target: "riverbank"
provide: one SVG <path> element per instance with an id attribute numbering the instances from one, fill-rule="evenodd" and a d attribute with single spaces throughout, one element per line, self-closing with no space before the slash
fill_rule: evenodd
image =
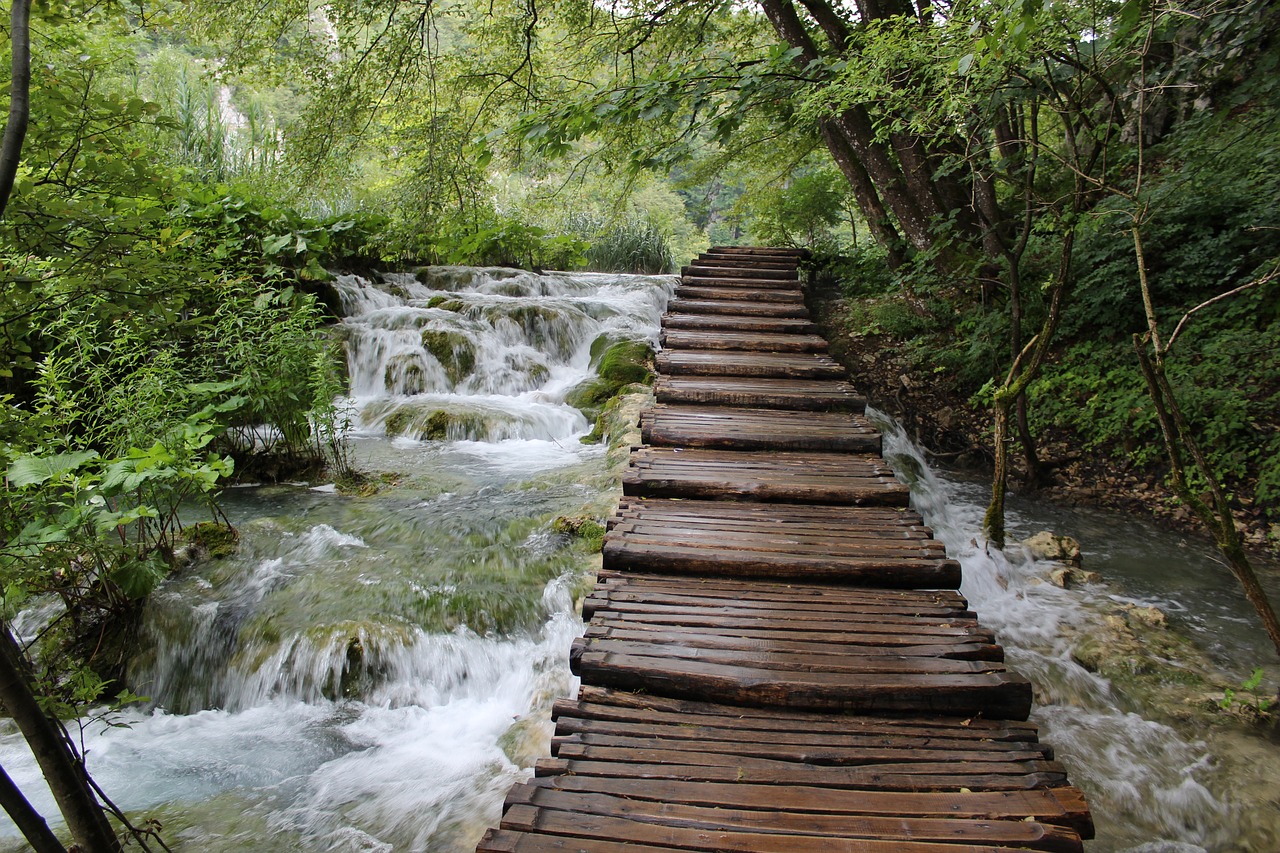
<path id="1" fill-rule="evenodd" d="M 809 304 L 834 355 L 848 370 L 859 390 L 867 395 L 873 405 L 895 416 L 905 427 L 909 435 L 935 459 L 957 467 L 989 472 L 991 464 L 989 411 L 973 406 L 933 372 L 915 363 L 903 353 L 904 342 L 887 333 L 869 334 L 858 325 L 848 300 L 835 285 L 820 285 L 810 291 Z M 1165 484 L 1160 466 L 1137 469 L 1128 458 L 1082 451 L 1069 435 L 1041 435 L 1040 456 L 1050 467 L 1050 482 L 1035 492 L 1036 497 L 1069 506 L 1099 507 L 1149 517 L 1168 529 L 1208 539 L 1201 524 Z M 1259 555 L 1280 556 L 1280 525 L 1268 523 L 1259 510 L 1247 509 L 1236 512 L 1248 548 Z M 1016 452 L 1009 457 L 1014 470 L 1011 492 L 1026 492 L 1021 486 L 1020 456 Z"/>

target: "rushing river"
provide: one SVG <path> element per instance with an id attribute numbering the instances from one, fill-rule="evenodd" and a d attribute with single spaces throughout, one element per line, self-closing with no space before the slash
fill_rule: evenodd
<path id="1" fill-rule="evenodd" d="M 439 268 L 426 277 L 341 278 L 351 388 L 351 441 L 358 468 L 390 474 L 385 488 L 371 497 L 346 496 L 323 484 L 230 489 L 225 507 L 243 537 L 235 557 L 198 564 L 172 577 L 153 597 L 131 675 L 151 704 L 84 727 L 90 771 L 117 803 L 137 815 L 158 818 L 175 849 L 195 851 L 466 851 L 498 816 L 503 795 L 549 747 L 549 704 L 572 690 L 566 651 L 582 625 L 573 606 L 594 558 L 550 525 L 556 516 L 605 512 L 615 486 L 602 447 L 579 442 L 590 426 L 564 396 L 591 375 L 600 340 L 654 340 L 674 279 Z M 1068 591 L 1043 582 L 1048 569 L 1017 551 L 995 555 L 976 544 L 984 488 L 961 479 L 938 479 L 893 423 L 886 422 L 886 454 L 912 481 L 914 501 L 965 568 L 965 592 L 1008 649 L 1011 664 L 1037 684 L 1036 720 L 1095 806 L 1101 836 L 1092 851 L 1277 850 L 1272 782 L 1221 773 L 1214 752 L 1235 748 L 1248 761 L 1277 766 L 1280 750 L 1259 736 L 1209 744 L 1149 719 L 1072 660 L 1067 634 L 1090 630 L 1102 607 L 1121 599 L 1157 604 L 1177 616 L 1234 678 L 1266 656 L 1227 580 L 1205 581 L 1204 556 L 1123 520 L 1064 518 L 1025 506 L 1012 527 L 1025 533 L 1044 525 L 1084 539 L 1087 567 L 1103 570 L 1112 584 Z M 0 763 L 46 815 L 56 814 L 19 735 L 0 730 Z M 1145 560 L 1193 592 L 1180 595 L 1125 568 Z M 11 825 L 0 848 L 21 849 Z"/>

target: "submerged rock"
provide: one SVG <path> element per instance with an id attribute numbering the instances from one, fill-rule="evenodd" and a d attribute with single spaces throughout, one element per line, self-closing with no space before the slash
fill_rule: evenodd
<path id="1" fill-rule="evenodd" d="M 1058 535 L 1047 531 L 1042 531 L 1029 538 L 1022 543 L 1035 559 L 1058 560 L 1079 567 L 1082 561 L 1081 551 L 1079 543 L 1071 537 Z"/>

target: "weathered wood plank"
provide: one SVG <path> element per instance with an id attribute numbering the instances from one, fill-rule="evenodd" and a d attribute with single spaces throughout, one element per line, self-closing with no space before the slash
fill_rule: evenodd
<path id="1" fill-rule="evenodd" d="M 695 300 L 678 298 L 670 301 L 668 305 L 668 312 L 672 314 L 684 313 L 689 314 L 713 314 L 781 318 L 795 318 L 807 320 L 809 316 L 808 310 L 804 305 L 730 300 Z"/>
<path id="2" fill-rule="evenodd" d="M 1022 774 L 987 773 L 951 766 L 934 767 L 935 772 L 899 772 L 895 770 L 796 766 L 782 769 L 772 768 L 764 769 L 670 763 L 636 763 L 552 758 L 537 761 L 534 774 L 541 776 L 568 774 L 612 778 L 630 778 L 660 780 L 807 786 L 886 791 L 954 791 L 960 788 L 978 791 L 1032 790 L 1045 787 L 1062 787 L 1066 785 L 1065 775 L 1060 771 L 1029 772 Z"/>
<path id="3" fill-rule="evenodd" d="M 738 408 L 781 409 L 800 411 L 847 412 L 860 414 L 865 410 L 866 399 L 856 394 L 848 383 L 828 380 L 798 380 L 749 377 L 734 377 L 660 376 L 653 387 L 659 404 L 705 404 Z"/>
<path id="4" fill-rule="evenodd" d="M 700 260 L 681 268 L 681 277 L 727 277 L 745 279 L 768 279 L 798 281 L 799 274 L 794 264 L 783 262 L 762 263 L 756 260 L 748 264 L 733 264 L 722 266 L 714 260 Z"/>
<path id="5" fill-rule="evenodd" d="M 736 301 L 747 299 L 752 301 L 793 305 L 800 305 L 804 303 L 804 296 L 799 290 L 778 288 L 771 282 L 760 282 L 770 285 L 752 288 L 734 287 L 732 280 L 711 279 L 687 280 L 675 289 L 675 296 L 680 299 L 699 300 L 723 300 Z"/>
<path id="6" fill-rule="evenodd" d="M 646 447 L 632 453 L 630 465 L 623 476 L 623 493 L 628 496 L 673 497 L 851 505 L 907 506 L 910 489 L 894 477 L 891 469 L 876 455 L 780 453 Z"/>
<path id="7" fill-rule="evenodd" d="M 827 341 L 818 335 L 792 335 L 768 332 L 758 332 L 754 333 L 692 329 L 668 329 L 661 334 L 660 343 L 666 349 L 717 350 L 741 350 L 763 352 L 826 353 Z"/>
<path id="8" fill-rule="evenodd" d="M 682 349 L 660 351 L 656 357 L 657 370 L 664 375 L 738 376 L 791 379 L 842 379 L 845 373 L 842 367 L 824 353 L 781 353 Z"/>
<path id="9" fill-rule="evenodd" d="M 966 715 L 986 714 L 1013 719 L 1027 719 L 1033 697 L 1030 682 L 1009 673 L 937 674 L 862 674 L 811 672 L 782 672 L 755 667 L 726 665 L 665 657 L 655 658 L 637 654 L 586 652 L 576 657 L 576 674 L 592 683 L 627 690 L 645 690 L 672 696 L 703 699 L 734 704 L 809 709 L 833 709 L 882 712 L 900 711 Z"/>
<path id="10" fill-rule="evenodd" d="M 681 329 L 724 330 L 742 332 L 765 332 L 793 334 L 813 334 L 817 328 L 808 318 L 757 317 L 693 313 L 689 314 L 667 313 L 662 318 L 663 328 L 669 330 Z"/>
<path id="11" fill-rule="evenodd" d="M 798 853 L 884 853 L 899 850 L 908 853 L 955 853 L 959 851 L 998 850 L 993 844 L 962 838 L 958 844 L 908 840 L 900 838 L 884 840 L 865 837 L 836 837 L 796 832 L 778 833 L 753 831 L 754 827 L 724 825 L 717 828 L 664 821 L 641 820 L 632 815 L 621 817 L 591 812 L 570 813 L 559 809 L 540 808 L 532 805 L 512 805 L 504 816 L 502 826 L 503 830 L 579 838 L 590 846 L 584 849 L 594 850 L 596 841 L 653 844 L 691 851 L 740 851 L 744 853 L 784 849 Z"/>
<path id="12" fill-rule="evenodd" d="M 880 452 L 882 435 L 863 417 L 854 413 L 796 412 L 781 410 L 705 407 L 665 404 L 658 404 L 645 411 L 641 417 L 642 441 L 651 445 L 696 447 L 709 449 L 831 451 L 858 453 Z"/>
<path id="13" fill-rule="evenodd" d="M 1082 794 L 1076 789 L 1067 787 L 1022 791 L 911 793 L 738 783 L 707 783 L 642 779 L 555 775 L 536 778 L 511 790 L 516 802 L 525 802 L 526 792 L 540 790 L 618 796 L 637 803 L 645 802 L 814 815 L 824 814 L 843 817 L 869 816 L 1023 822 L 1029 817 L 1042 823 L 1072 828 L 1088 839 L 1094 832 Z"/>

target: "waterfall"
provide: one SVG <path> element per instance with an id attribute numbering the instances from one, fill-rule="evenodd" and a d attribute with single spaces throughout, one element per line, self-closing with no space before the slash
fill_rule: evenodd
<path id="1" fill-rule="evenodd" d="M 223 506 L 242 536 L 236 555 L 193 565 L 169 578 L 149 600 L 130 685 L 150 699 L 145 705 L 81 720 L 89 770 L 113 799 L 136 816 L 160 819 L 175 850 L 228 851 L 468 850 L 498 817 L 503 796 L 549 748 L 551 702 L 574 689 L 567 661 L 570 642 L 583 630 L 573 602 L 596 559 L 551 526 L 557 515 L 599 511 L 613 497 L 602 448 L 578 442 L 590 425 L 564 398 L 595 375 L 603 351 L 619 342 L 655 342 L 674 278 L 438 267 L 411 274 L 338 278 L 354 422 L 350 438 L 358 467 L 376 474 L 382 492 L 350 498 L 326 483 L 228 489 Z M 0 728 L 0 763 L 51 821 L 58 815 L 20 734 Z M 16 828 L 0 825 L 0 849 L 19 849 Z"/>

